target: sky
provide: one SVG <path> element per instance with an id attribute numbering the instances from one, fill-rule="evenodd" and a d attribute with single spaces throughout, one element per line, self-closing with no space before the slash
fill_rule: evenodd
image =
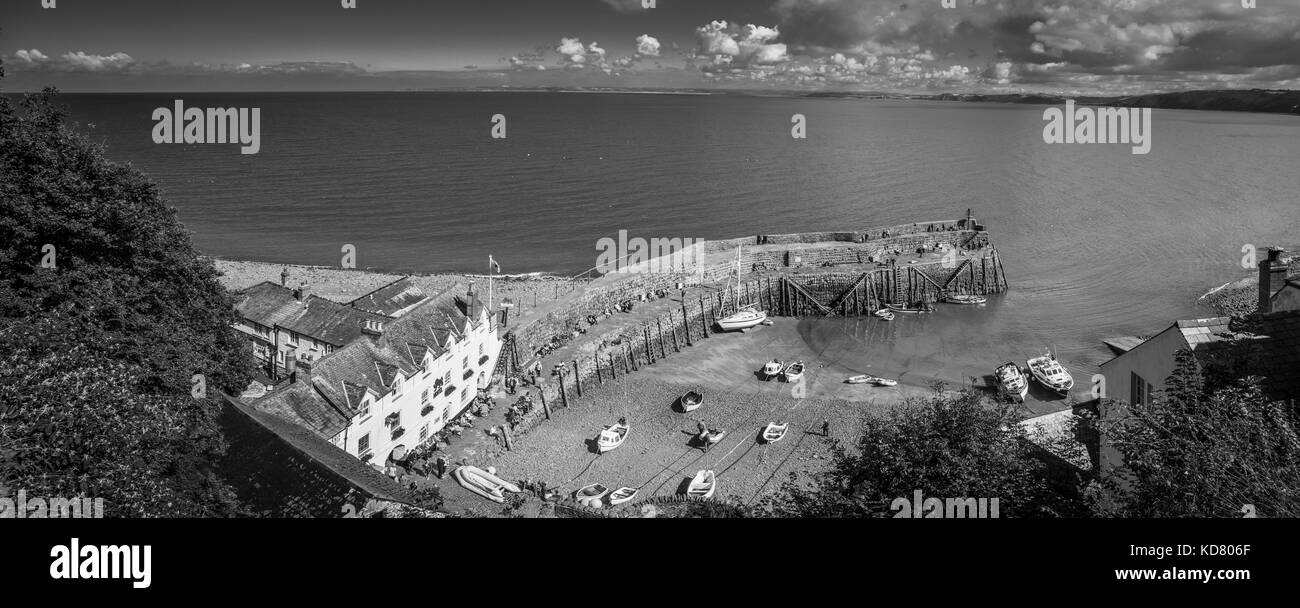
<path id="1" fill-rule="evenodd" d="M 1212 88 L 1300 89 L 1300 0 L 624 0 L 355 0 L 356 8 L 343 8 L 344 0 L 4 0 L 0 5 L 0 54 L 6 73 L 0 89 L 19 92 L 54 85 L 66 91 L 397 90 L 496 87 L 575 87 L 806 90 L 917 93 L 1005 93 L 1124 94 Z"/>

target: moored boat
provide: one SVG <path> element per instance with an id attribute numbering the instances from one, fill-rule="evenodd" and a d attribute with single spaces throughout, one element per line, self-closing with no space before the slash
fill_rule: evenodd
<path id="1" fill-rule="evenodd" d="M 575 492 L 575 499 L 581 504 L 585 506 L 600 508 L 601 500 L 605 495 L 609 493 L 609 489 L 602 484 L 596 483 L 584 487 Z"/>
<path id="2" fill-rule="evenodd" d="M 858 375 L 847 379 L 845 383 L 854 384 L 871 384 L 877 386 L 897 386 L 897 381 L 884 378 L 867 375 Z"/>
<path id="3" fill-rule="evenodd" d="M 987 301 L 987 297 L 976 295 L 951 294 L 945 296 L 944 301 L 947 303 L 961 305 L 974 305 L 985 304 Z"/>
<path id="4" fill-rule="evenodd" d="M 1015 362 L 1008 362 L 996 368 L 995 373 L 999 387 L 1006 396 L 1012 398 L 1017 398 L 1023 403 L 1028 393 L 1028 383 L 1024 374 Z"/>
<path id="5" fill-rule="evenodd" d="M 789 427 L 788 423 L 782 422 L 780 423 L 769 423 L 763 431 L 762 436 L 763 440 L 767 443 L 774 443 L 780 441 L 785 435 Z"/>
<path id="6" fill-rule="evenodd" d="M 597 438 L 597 448 L 600 453 L 604 453 L 618 448 L 626 439 L 631 426 L 621 421 L 619 423 L 605 427 L 600 433 Z"/>
<path id="7" fill-rule="evenodd" d="M 716 489 L 717 481 L 714 471 L 708 470 L 699 470 L 690 482 L 687 488 L 687 495 L 692 497 L 703 498 L 712 498 Z"/>
<path id="8" fill-rule="evenodd" d="M 758 310 L 756 305 L 740 306 L 740 288 L 741 252 L 738 246 L 737 251 L 735 300 L 736 312 L 718 319 L 717 324 L 723 331 L 746 330 L 764 323 L 768 320 L 767 312 Z"/>
<path id="9" fill-rule="evenodd" d="M 464 487 L 468 490 L 495 502 L 504 503 L 504 492 L 520 492 L 519 487 L 475 466 L 465 465 L 457 468 L 453 473 L 453 477 Z"/>
<path id="10" fill-rule="evenodd" d="M 783 372 L 783 375 L 786 382 L 794 382 L 800 379 L 805 371 L 805 364 L 801 361 L 796 361 L 788 366 Z"/>
<path id="11" fill-rule="evenodd" d="M 765 380 L 770 380 L 771 378 L 780 374 L 783 368 L 783 362 L 777 359 L 773 359 L 764 365 L 762 372 L 763 372 Z"/>
<path id="12" fill-rule="evenodd" d="M 702 406 L 703 396 L 700 392 L 694 391 L 689 391 L 682 396 L 679 400 L 683 411 L 690 412 L 695 410 Z"/>
<path id="13" fill-rule="evenodd" d="M 726 434 L 725 429 L 706 429 L 698 434 L 697 437 L 701 444 L 705 446 L 710 446 L 720 441 Z"/>
<path id="14" fill-rule="evenodd" d="M 888 309 L 894 313 L 913 314 L 932 312 L 934 309 L 932 305 L 923 302 L 911 305 L 895 304 L 889 304 Z"/>
<path id="15" fill-rule="evenodd" d="M 881 309 L 874 312 L 873 315 L 883 320 L 888 321 L 892 321 L 896 318 L 893 312 L 887 309 Z"/>
<path id="16" fill-rule="evenodd" d="M 638 493 L 638 489 L 629 487 L 622 487 L 608 494 L 608 500 L 610 505 L 619 505 L 630 501 L 634 499 Z"/>
<path id="17" fill-rule="evenodd" d="M 1027 360 L 1030 375 L 1038 382 L 1045 387 L 1063 396 L 1074 387 L 1074 380 L 1070 374 L 1057 360 L 1054 354 L 1049 352 L 1041 356 Z"/>

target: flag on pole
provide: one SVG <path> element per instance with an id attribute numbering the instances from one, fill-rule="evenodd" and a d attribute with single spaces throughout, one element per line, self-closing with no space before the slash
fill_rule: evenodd
<path id="1" fill-rule="evenodd" d="M 489 258 L 489 265 L 490 269 L 496 271 L 494 272 L 500 273 L 501 269 L 498 263 L 494 259 L 490 253 Z"/>

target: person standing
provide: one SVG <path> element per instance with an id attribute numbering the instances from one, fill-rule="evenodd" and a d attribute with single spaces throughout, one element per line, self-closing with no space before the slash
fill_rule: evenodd
<path id="1" fill-rule="evenodd" d="M 822 426 L 822 435 L 825 437 L 829 437 L 829 433 L 830 425 L 828 420 L 824 420 Z"/>

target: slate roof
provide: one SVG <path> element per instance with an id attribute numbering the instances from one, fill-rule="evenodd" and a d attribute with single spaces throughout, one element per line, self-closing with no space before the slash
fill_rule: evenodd
<path id="1" fill-rule="evenodd" d="M 426 294 L 406 276 L 368 294 L 364 295 L 349 303 L 349 306 L 372 313 L 393 317 L 397 317 L 412 307 L 418 304 L 427 298 Z"/>
<path id="2" fill-rule="evenodd" d="M 387 322 L 390 317 L 345 305 L 317 296 L 310 296 L 301 301 L 295 298 L 291 289 L 269 282 L 262 282 L 237 293 L 235 309 L 243 317 L 267 327 L 278 326 L 335 346 L 343 346 L 361 337 L 368 321 Z"/>
<path id="3" fill-rule="evenodd" d="M 1199 345 L 1233 339 L 1234 335 L 1230 327 L 1230 317 L 1216 317 L 1212 318 L 1191 320 L 1180 320 L 1175 324 L 1191 348 L 1195 350 Z"/>
<path id="4" fill-rule="evenodd" d="M 429 350 L 436 357 L 445 352 L 453 333 L 459 334 L 470 321 L 466 316 L 468 302 L 456 295 L 465 289 L 464 285 L 455 285 L 427 299 L 397 319 L 389 319 L 380 337 L 366 335 L 310 364 L 310 373 L 301 373 L 295 382 L 254 402 L 256 408 L 272 412 L 296 422 L 326 438 L 333 438 L 347 428 L 367 390 L 379 396 L 387 395 L 399 370 L 406 378 L 420 373 L 422 360 L 413 357 L 417 349 Z"/>
<path id="5" fill-rule="evenodd" d="M 347 513 L 344 506 L 362 507 L 366 498 L 413 505 L 414 497 L 391 479 L 315 434 L 289 420 L 256 409 L 229 397 L 225 397 L 219 420 L 230 446 L 219 464 L 223 477 L 232 485 L 243 503 L 257 514 L 274 517 L 340 517 Z"/>

